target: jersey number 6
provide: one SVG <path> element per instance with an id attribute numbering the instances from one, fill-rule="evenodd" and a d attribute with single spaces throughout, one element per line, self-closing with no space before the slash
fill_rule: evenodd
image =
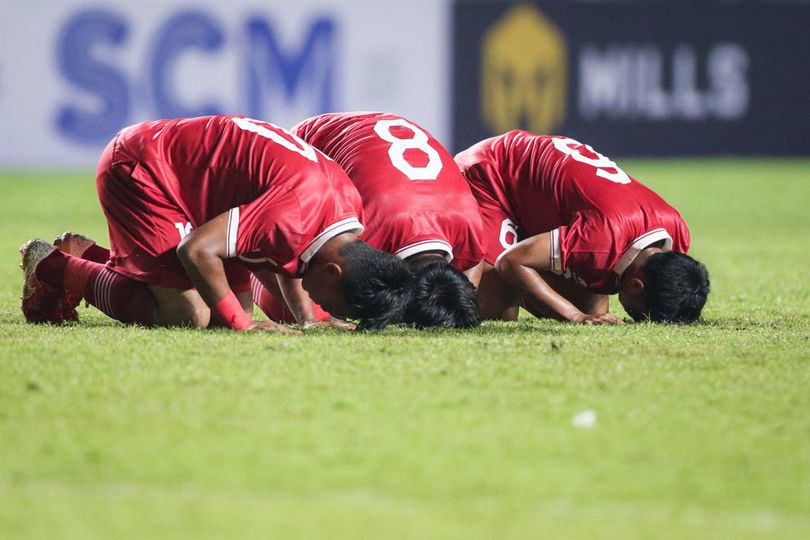
<path id="1" fill-rule="evenodd" d="M 382 139 L 391 143 L 388 153 L 392 165 L 400 171 L 411 180 L 436 180 L 442 167 L 441 157 L 435 149 L 429 145 L 429 139 L 426 133 L 417 127 L 403 119 L 394 119 L 392 120 L 379 120 L 374 127 L 375 133 Z M 427 156 L 427 163 L 422 166 L 411 165 L 404 156 L 407 150 L 419 150 Z M 406 138 L 400 138 L 390 130 L 394 127 L 400 127 L 405 128 L 411 132 L 413 136 Z"/>
<path id="2" fill-rule="evenodd" d="M 553 137 L 552 141 L 556 149 L 572 157 L 575 161 L 589 165 L 596 168 L 596 175 L 617 184 L 629 184 L 631 181 L 627 174 L 614 162 L 605 156 L 594 150 L 591 146 L 583 144 L 573 139 L 565 137 Z M 582 151 L 583 148 L 594 157 L 585 156 Z"/>

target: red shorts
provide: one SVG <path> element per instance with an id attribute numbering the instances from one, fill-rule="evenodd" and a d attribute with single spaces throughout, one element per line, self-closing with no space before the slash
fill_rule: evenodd
<path id="1" fill-rule="evenodd" d="M 169 288 L 190 289 L 194 287 L 176 254 L 176 246 L 195 223 L 181 208 L 166 197 L 150 172 L 168 167 L 143 167 L 121 147 L 119 134 L 107 145 L 100 158 L 97 171 L 97 189 L 100 202 L 108 223 L 110 242 L 110 259 L 106 265 L 115 272 L 147 284 Z M 250 272 L 237 260 L 229 260 L 224 262 L 229 284 L 234 292 L 250 291 Z"/>

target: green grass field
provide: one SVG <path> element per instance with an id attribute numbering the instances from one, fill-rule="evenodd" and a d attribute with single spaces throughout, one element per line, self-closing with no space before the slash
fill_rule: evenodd
<path id="1" fill-rule="evenodd" d="M 810 242 L 810 161 L 628 161 L 623 166 L 681 209 L 693 232 L 693 254 L 710 268 L 713 289 L 702 324 L 686 327 L 642 324 L 617 327 L 588 327 L 524 318 L 516 324 L 490 323 L 475 332 L 419 332 L 398 327 L 371 336 L 322 331 L 302 336 L 240 335 L 227 331 L 151 330 L 122 327 L 92 309 L 81 309 L 82 323 L 60 328 L 26 325 L 19 310 L 18 244 L 35 235 L 50 239 L 68 228 L 107 241 L 91 174 L 0 174 L 3 202 L 0 264 L 0 539 L 316 538 L 511 539 L 540 538 L 810 538 Z M 585 409 L 597 413 L 596 425 L 576 428 L 571 419 Z"/>

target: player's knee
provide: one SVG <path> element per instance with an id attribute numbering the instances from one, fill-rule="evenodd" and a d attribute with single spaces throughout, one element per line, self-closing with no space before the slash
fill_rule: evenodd
<path id="1" fill-rule="evenodd" d="M 211 311 L 196 291 L 192 290 L 181 291 L 176 289 L 168 289 L 156 287 L 152 289 L 158 304 L 158 324 L 162 326 L 183 326 L 195 328 L 208 328 L 211 318 Z"/>
<path id="2" fill-rule="evenodd" d="M 194 328 L 207 328 L 211 320 L 211 315 L 210 311 L 206 306 L 205 308 L 195 305 L 187 304 L 185 305 L 175 305 L 169 310 L 164 309 L 160 313 L 160 317 L 162 325 L 167 326 L 184 326 Z"/>
<path id="3" fill-rule="evenodd" d="M 183 316 L 187 326 L 194 328 L 207 328 L 211 320 L 210 310 L 206 309 L 192 308 L 185 312 Z"/>
<path id="4" fill-rule="evenodd" d="M 518 319 L 520 299 L 515 290 L 504 282 L 494 269 L 483 273 L 477 292 L 477 298 L 479 305 L 481 320 L 494 320 L 513 321 Z"/>

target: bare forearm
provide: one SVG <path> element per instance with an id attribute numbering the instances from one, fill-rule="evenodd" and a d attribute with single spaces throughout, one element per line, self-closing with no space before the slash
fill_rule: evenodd
<path id="1" fill-rule="evenodd" d="M 299 324 L 303 324 L 307 322 L 311 322 L 316 320 L 312 301 L 308 294 L 303 288 L 301 279 L 287 277 L 278 275 L 278 284 L 288 308 Z"/>
<path id="2" fill-rule="evenodd" d="M 502 262 L 497 269 L 506 282 L 516 288 L 522 297 L 524 306 L 529 312 L 538 317 L 546 317 L 550 315 L 560 320 L 577 321 L 582 319 L 583 313 L 573 304 L 555 291 L 542 277 L 539 273 L 533 269 L 515 262 Z"/>
<path id="3" fill-rule="evenodd" d="M 502 279 L 512 286 L 520 293 L 524 306 L 532 313 L 539 317 L 552 317 L 564 320 L 589 324 L 621 324 L 620 320 L 608 314 L 586 314 L 570 300 L 556 291 L 554 287 L 544 279 L 543 273 L 550 271 L 552 264 L 550 252 L 551 242 L 551 233 L 543 233 L 521 241 L 508 251 L 502 254 L 496 264 L 496 268 Z M 605 300 L 604 308 L 606 311 L 607 305 Z"/>
<path id="4" fill-rule="evenodd" d="M 463 272 L 464 274 L 474 287 L 478 288 L 480 283 L 485 266 L 491 269 L 492 265 L 487 264 L 485 261 L 481 261 L 480 263 L 473 267 Z"/>
<path id="5" fill-rule="evenodd" d="M 204 250 L 178 250 L 178 255 L 184 268 L 190 279 L 208 305 L 212 306 L 229 293 L 230 289 L 225 273 L 223 262 L 221 258 Z"/>
<path id="6" fill-rule="evenodd" d="M 228 213 L 226 212 L 205 223 L 185 237 L 178 246 L 176 252 L 185 270 L 192 282 L 208 305 L 212 307 L 220 300 L 230 293 L 230 288 L 224 270 L 223 260 L 226 255 L 227 247 L 225 242 L 227 229 Z"/>

